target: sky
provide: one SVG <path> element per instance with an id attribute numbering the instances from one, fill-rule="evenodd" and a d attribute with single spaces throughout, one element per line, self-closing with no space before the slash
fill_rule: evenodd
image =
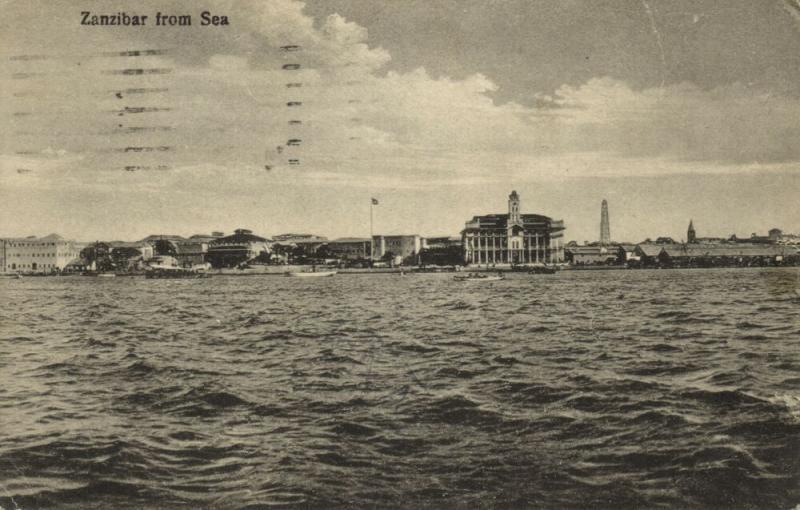
<path id="1" fill-rule="evenodd" d="M 612 239 L 633 242 L 665 235 L 684 240 L 690 218 L 701 236 L 746 236 L 775 227 L 800 234 L 800 4 L 797 0 L 590 1 L 488 0 L 315 0 L 119 1 L 0 0 L 0 116 L 0 236 L 45 235 L 52 232 L 80 240 L 138 239 L 151 234 L 191 234 L 247 228 L 264 235 L 299 232 L 330 236 L 369 236 L 370 199 L 375 197 L 374 234 L 457 235 L 472 215 L 507 212 L 507 195 L 514 189 L 521 195 L 523 213 L 542 214 L 565 221 L 567 240 L 598 240 L 601 200 L 609 201 Z M 148 15 L 146 26 L 82 26 L 82 13 Z M 157 13 L 192 16 L 192 26 L 154 26 Z M 201 26 L 201 11 L 228 17 L 228 26 Z"/>

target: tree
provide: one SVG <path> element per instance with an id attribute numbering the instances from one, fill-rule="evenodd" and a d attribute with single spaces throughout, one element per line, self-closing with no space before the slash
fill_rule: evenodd
<path id="1" fill-rule="evenodd" d="M 111 252 L 111 259 L 115 267 L 129 269 L 140 260 L 141 260 L 142 254 L 138 249 L 131 247 L 120 247 L 118 248 L 114 248 Z"/>
<path id="2" fill-rule="evenodd" d="M 177 255 L 177 250 L 175 245 L 171 241 L 164 239 L 157 239 L 154 244 L 154 250 L 156 255 L 163 256 L 173 256 Z"/>
<path id="3" fill-rule="evenodd" d="M 438 265 L 442 266 L 459 265 L 463 264 L 463 251 L 461 246 L 455 245 L 457 246 L 451 246 L 422 249 L 419 256 L 422 265 Z"/>
<path id="4" fill-rule="evenodd" d="M 324 259 L 337 258 L 333 252 L 330 249 L 328 245 L 322 245 L 316 249 L 315 255 L 316 257 Z"/>
<path id="5" fill-rule="evenodd" d="M 89 246 L 80 251 L 80 258 L 85 261 L 86 265 L 90 266 L 94 263 L 96 270 L 101 271 L 109 271 L 114 269 L 115 267 L 114 263 L 111 257 L 111 252 L 110 248 L 106 243 L 97 242 Z"/>

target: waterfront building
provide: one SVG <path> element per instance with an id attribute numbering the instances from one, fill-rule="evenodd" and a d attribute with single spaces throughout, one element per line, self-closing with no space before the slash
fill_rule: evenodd
<path id="1" fill-rule="evenodd" d="M 624 254 L 620 255 L 619 247 L 613 246 L 605 246 L 594 244 L 596 245 L 572 246 L 565 247 L 565 259 L 573 265 L 610 265 L 624 260 Z"/>
<path id="2" fill-rule="evenodd" d="M 300 234 L 289 233 L 277 235 L 272 238 L 275 243 L 283 246 L 297 249 L 304 257 L 312 257 L 320 247 L 328 243 L 327 237 L 310 234 Z"/>
<path id="3" fill-rule="evenodd" d="M 607 200 L 603 199 L 601 205 L 601 214 L 600 237 L 600 245 L 606 246 L 611 243 L 610 228 L 610 224 Z"/>
<path id="4" fill-rule="evenodd" d="M 224 237 L 224 233 L 220 232 L 213 232 L 209 235 L 205 234 L 195 234 L 189 237 L 187 241 L 196 242 L 200 242 L 209 243 L 217 239 Z"/>
<path id="5" fill-rule="evenodd" d="M 31 236 L 24 238 L 7 238 L 0 240 L 0 272 L 48 273 L 61 271 L 72 261 L 78 258 L 85 243 L 79 243 L 72 240 L 67 240 L 56 234 L 51 234 L 41 238 Z"/>
<path id="6" fill-rule="evenodd" d="M 340 238 L 328 242 L 325 246 L 326 250 L 332 257 L 344 260 L 363 260 L 369 258 L 371 242 L 369 238 Z"/>
<path id="7" fill-rule="evenodd" d="M 796 245 L 800 244 L 800 235 L 785 233 L 779 229 L 775 228 L 770 230 L 768 236 L 771 242 L 778 244 L 787 244 Z"/>
<path id="8" fill-rule="evenodd" d="M 147 261 L 156 255 L 152 244 L 144 241 L 131 242 L 119 241 L 114 241 L 109 243 L 108 244 L 112 251 L 125 249 L 128 250 L 136 250 L 143 261 Z"/>
<path id="9" fill-rule="evenodd" d="M 271 242 L 267 239 L 253 234 L 251 230 L 243 229 L 236 229 L 234 234 L 218 238 L 208 244 L 207 255 L 208 262 L 215 268 L 234 267 L 258 258 L 266 259 L 269 255 Z"/>
<path id="10" fill-rule="evenodd" d="M 106 244 L 108 250 L 105 256 L 109 257 L 114 270 L 121 271 L 134 271 L 141 268 L 145 262 L 151 259 L 155 256 L 155 250 L 152 244 L 145 242 L 134 242 L 114 241 Z M 94 243 L 95 253 L 97 253 L 97 246 L 104 243 Z M 79 267 L 84 265 L 87 261 L 83 261 L 75 265 Z"/>
<path id="11" fill-rule="evenodd" d="M 212 238 L 208 241 L 205 237 L 193 236 L 189 239 L 175 243 L 175 250 L 174 257 L 178 262 L 181 267 L 190 267 L 204 264 L 208 255 L 209 243 L 217 240 L 219 238 Z"/>
<path id="12" fill-rule="evenodd" d="M 464 264 L 464 253 L 462 247 L 462 238 L 459 236 L 442 236 L 438 237 L 430 237 L 423 239 L 423 245 L 419 261 L 421 265 L 455 266 Z"/>
<path id="13" fill-rule="evenodd" d="M 642 244 L 637 247 L 637 252 L 641 257 L 642 267 L 715 267 L 750 266 L 795 265 L 800 264 L 800 248 L 793 246 L 760 243 L 754 244 L 732 243 L 724 244 L 714 244 L 694 243 L 676 244 L 659 245 L 651 244 Z"/>
<path id="14" fill-rule="evenodd" d="M 428 237 L 423 239 L 423 249 L 428 249 L 432 250 L 437 249 L 448 249 L 456 247 L 460 249 L 462 246 L 462 240 L 461 236 L 441 236 L 439 237 Z"/>
<path id="15" fill-rule="evenodd" d="M 308 234 L 284 233 L 286 234 L 282 234 L 271 236 L 274 242 L 288 243 L 305 242 L 324 242 L 328 240 L 327 237 Z"/>
<path id="16" fill-rule="evenodd" d="M 620 261 L 623 263 L 639 263 L 639 258 L 636 252 L 636 245 L 629 243 L 618 243 L 618 248 L 620 256 Z"/>
<path id="17" fill-rule="evenodd" d="M 662 250 L 663 245 L 650 242 L 646 242 L 636 246 L 635 255 L 643 266 L 653 267 L 658 265 L 658 258 Z"/>
<path id="18" fill-rule="evenodd" d="M 423 247 L 423 239 L 418 235 L 414 234 L 412 235 L 377 235 L 373 236 L 373 247 L 372 260 L 378 260 L 382 259 L 388 255 L 392 256 L 393 261 L 398 259 L 404 262 L 417 263 L 416 259 Z"/>
<path id="19" fill-rule="evenodd" d="M 166 235 L 160 234 L 162 235 L 150 235 L 140 240 L 140 242 L 144 242 L 148 243 L 153 244 L 158 241 L 164 240 L 172 242 L 173 244 L 181 241 L 185 241 L 184 237 L 176 235 Z"/>
<path id="20" fill-rule="evenodd" d="M 565 228 L 562 220 L 554 220 L 547 216 L 536 214 L 521 214 L 520 196 L 514 190 L 508 198 L 508 213 L 476 216 L 466 223 L 465 228 L 462 232 L 462 241 L 466 263 L 482 265 L 508 264 L 560 263 L 564 261 L 563 235 Z"/>

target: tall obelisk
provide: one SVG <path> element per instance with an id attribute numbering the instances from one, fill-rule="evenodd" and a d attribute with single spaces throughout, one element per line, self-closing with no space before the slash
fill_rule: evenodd
<path id="1" fill-rule="evenodd" d="M 607 199 L 602 201 L 601 212 L 600 239 L 600 244 L 604 246 L 611 244 L 610 227 Z"/>

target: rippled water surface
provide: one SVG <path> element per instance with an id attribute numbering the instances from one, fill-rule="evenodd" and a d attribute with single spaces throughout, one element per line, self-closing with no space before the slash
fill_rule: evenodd
<path id="1" fill-rule="evenodd" d="M 458 283 L 449 275 L 344 275 L 312 281 L 277 277 L 217 277 L 206 280 L 35 278 L 0 281 L 0 505 L 5 508 L 125 508 L 408 507 L 795 508 L 800 502 L 800 302 L 798 269 L 565 272 L 552 276 L 512 275 L 506 282 Z"/>

